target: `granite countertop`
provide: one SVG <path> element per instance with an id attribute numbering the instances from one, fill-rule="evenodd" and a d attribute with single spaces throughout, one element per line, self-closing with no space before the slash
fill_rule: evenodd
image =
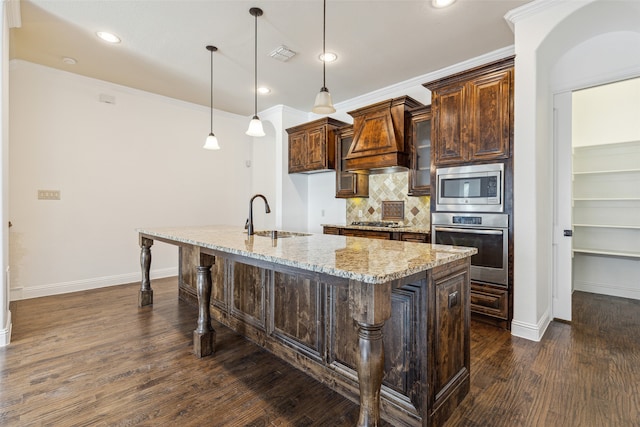
<path id="1" fill-rule="evenodd" d="M 316 234 L 275 239 L 256 235 L 248 237 L 245 230 L 240 227 L 226 226 L 202 226 L 190 227 L 139 228 L 136 231 L 149 237 L 198 246 L 226 253 L 235 254 L 255 259 L 374 284 L 383 283 L 436 267 L 478 253 L 476 248 L 450 246 L 332 235 Z"/>
<path id="2" fill-rule="evenodd" d="M 380 231 L 397 232 L 406 232 L 417 233 L 430 234 L 431 230 L 428 228 L 416 226 L 405 226 L 387 227 L 365 226 L 360 225 L 330 224 L 321 224 L 321 226 L 326 227 L 332 227 L 348 229 Z"/>

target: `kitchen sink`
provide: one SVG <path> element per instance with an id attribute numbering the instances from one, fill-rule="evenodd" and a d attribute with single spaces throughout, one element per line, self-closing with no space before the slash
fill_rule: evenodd
<path id="1" fill-rule="evenodd" d="M 259 236 L 266 237 L 281 238 L 296 237 L 307 236 L 312 235 L 308 233 L 296 232 L 287 231 L 269 230 L 263 230 L 254 232 L 254 235 Z"/>

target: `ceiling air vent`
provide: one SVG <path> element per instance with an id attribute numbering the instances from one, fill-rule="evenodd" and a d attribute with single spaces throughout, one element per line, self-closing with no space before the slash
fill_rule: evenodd
<path id="1" fill-rule="evenodd" d="M 289 60 L 291 58 L 297 54 L 282 44 L 270 53 L 270 57 L 271 57 L 280 61 L 285 62 Z"/>

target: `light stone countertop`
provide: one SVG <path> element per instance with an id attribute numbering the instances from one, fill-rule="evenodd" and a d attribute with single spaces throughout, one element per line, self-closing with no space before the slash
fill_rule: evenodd
<path id="1" fill-rule="evenodd" d="M 139 228 L 135 230 L 147 237 L 168 240 L 178 245 L 182 243 L 278 264 L 374 284 L 383 283 L 436 267 L 478 253 L 476 248 L 450 246 L 332 235 L 316 234 L 275 239 L 255 235 L 249 238 L 243 228 L 231 226 L 200 226 L 192 227 Z"/>

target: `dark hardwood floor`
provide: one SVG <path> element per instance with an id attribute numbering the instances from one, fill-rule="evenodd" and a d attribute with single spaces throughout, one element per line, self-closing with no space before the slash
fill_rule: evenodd
<path id="1" fill-rule="evenodd" d="M 215 322 L 218 349 L 215 356 L 199 359 L 192 354 L 191 341 L 198 309 L 177 299 L 176 278 L 153 281 L 154 306 L 137 308 L 138 283 L 11 303 L 14 326 L 11 345 L 0 349 L 0 426 L 89 426 L 177 425 L 186 426 L 354 426 L 357 419 L 358 406 Z M 574 297 L 574 324 L 552 323 L 540 344 L 510 336 L 509 332 L 481 323 L 472 322 L 471 392 L 448 421 L 446 426 L 640 426 L 640 301 L 575 292 Z"/>

